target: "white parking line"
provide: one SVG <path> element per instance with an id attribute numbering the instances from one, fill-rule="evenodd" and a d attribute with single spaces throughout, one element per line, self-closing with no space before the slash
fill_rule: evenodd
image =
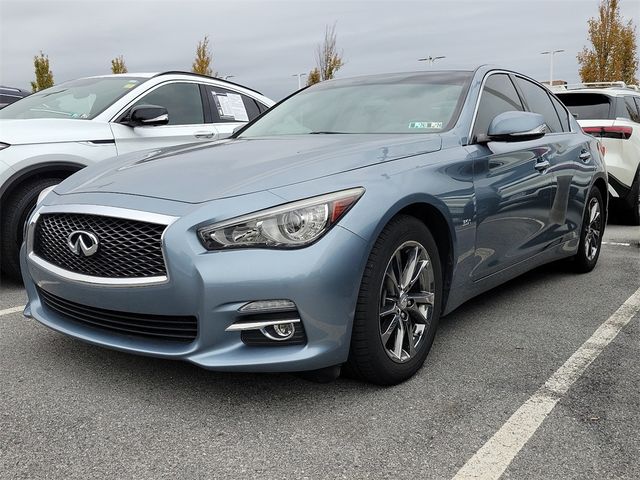
<path id="1" fill-rule="evenodd" d="M 23 306 L 19 307 L 15 307 L 2 310 L 0 310 L 0 316 L 8 315 L 14 313 L 21 312 L 23 311 L 25 307 Z"/>
<path id="2" fill-rule="evenodd" d="M 603 241 L 602 244 L 603 245 L 623 246 L 631 246 L 631 243 L 619 242 L 615 242 Z"/>
<path id="3" fill-rule="evenodd" d="M 454 480 L 471 479 L 498 479 L 505 471 L 522 448 L 537 430 L 556 404 L 593 361 L 640 310 L 640 288 L 631 295 L 613 315 L 606 320 L 584 344 L 511 416 L 507 421 L 467 462 L 454 476 Z"/>

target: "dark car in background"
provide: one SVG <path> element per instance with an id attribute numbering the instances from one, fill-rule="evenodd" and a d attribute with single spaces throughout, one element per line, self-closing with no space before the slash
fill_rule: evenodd
<path id="1" fill-rule="evenodd" d="M 0 86 L 0 109 L 21 99 L 31 94 L 31 92 L 17 88 L 2 86 Z"/>

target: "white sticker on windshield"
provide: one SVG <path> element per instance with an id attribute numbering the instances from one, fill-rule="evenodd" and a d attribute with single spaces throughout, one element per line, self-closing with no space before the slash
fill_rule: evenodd
<path id="1" fill-rule="evenodd" d="M 413 129 L 442 129 L 443 127 L 443 122 L 410 122 L 408 128 Z"/>
<path id="2" fill-rule="evenodd" d="M 249 120 L 247 112 L 242 99 L 241 95 L 231 93 L 221 94 L 216 92 L 212 92 L 220 117 L 226 119 L 231 119 L 242 122 L 245 122 Z"/>

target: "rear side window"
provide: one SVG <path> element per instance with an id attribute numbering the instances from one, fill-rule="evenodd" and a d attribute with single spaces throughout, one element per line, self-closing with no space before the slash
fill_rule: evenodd
<path id="1" fill-rule="evenodd" d="M 557 95 L 577 120 L 602 120 L 611 118 L 611 99 L 608 95 L 596 93 L 561 93 Z"/>
<path id="2" fill-rule="evenodd" d="M 624 96 L 624 104 L 627 116 L 626 117 L 637 123 L 640 123 L 640 113 L 638 112 L 638 108 L 635 102 L 633 96 Z"/>
<path id="3" fill-rule="evenodd" d="M 543 116 L 548 129 L 551 133 L 563 131 L 558 114 L 551 101 L 550 96 L 545 88 L 538 85 L 523 78 L 516 77 L 516 81 L 523 94 L 530 111 L 537 113 Z"/>
<path id="4" fill-rule="evenodd" d="M 482 92 L 474 127 L 473 137 L 475 138 L 479 135 L 486 134 L 489 126 L 491 122 L 498 114 L 510 111 L 523 111 L 524 109 L 516 90 L 509 76 L 505 74 L 494 74 L 489 76 L 486 81 Z"/>
<path id="5" fill-rule="evenodd" d="M 251 121 L 262 113 L 260 109 L 260 104 L 250 97 L 231 90 L 215 86 L 205 85 L 207 96 L 211 106 L 213 115 L 214 123 L 223 122 L 244 122 Z"/>
<path id="6" fill-rule="evenodd" d="M 169 115 L 169 125 L 179 125 L 200 124 L 204 124 L 204 115 L 200 91 L 198 85 L 194 83 L 169 83 L 161 86 L 144 96 L 133 105 L 153 105 L 165 107 Z"/>
<path id="7" fill-rule="evenodd" d="M 555 108 L 561 123 L 563 131 L 567 132 L 571 131 L 569 123 L 568 113 L 566 108 L 562 105 L 560 101 L 552 95 L 550 95 L 553 104 Z"/>

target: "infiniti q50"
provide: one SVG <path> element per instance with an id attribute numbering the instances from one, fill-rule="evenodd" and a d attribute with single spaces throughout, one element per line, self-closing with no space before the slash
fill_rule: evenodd
<path id="1" fill-rule="evenodd" d="M 589 272 L 597 262 L 606 219 L 607 177 L 597 139 L 585 134 L 554 95 L 529 77 L 513 72 L 484 66 L 472 71 L 441 71 L 376 75 L 323 82 L 289 97 L 227 139 L 207 145 L 173 147 L 129 155 L 84 169 L 42 195 L 28 225 L 21 260 L 29 301 L 24 314 L 60 332 L 97 345 L 138 354 L 185 360 L 209 369 L 226 371 L 309 372 L 334 377 L 341 368 L 367 381 L 388 385 L 403 381 L 421 369 L 433 341 L 439 319 L 465 301 L 541 264 L 562 259 L 577 272 Z"/>

